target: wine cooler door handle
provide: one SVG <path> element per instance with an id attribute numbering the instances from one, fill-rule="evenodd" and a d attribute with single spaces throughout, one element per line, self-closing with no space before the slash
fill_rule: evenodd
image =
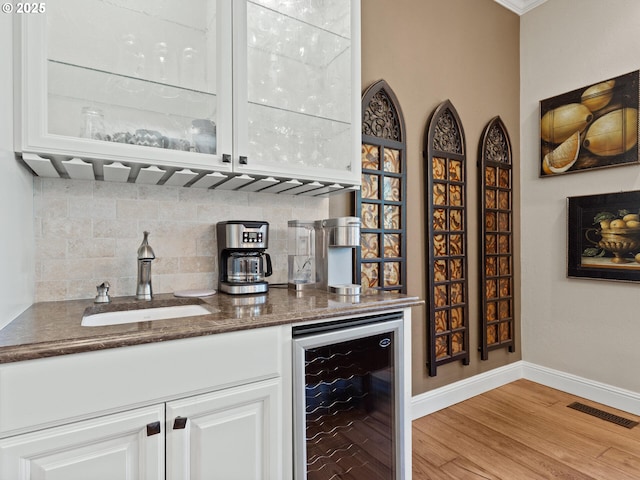
<path id="1" fill-rule="evenodd" d="M 188 419 L 187 417 L 181 417 L 179 416 L 174 419 L 173 429 L 176 430 L 185 429 Z"/>

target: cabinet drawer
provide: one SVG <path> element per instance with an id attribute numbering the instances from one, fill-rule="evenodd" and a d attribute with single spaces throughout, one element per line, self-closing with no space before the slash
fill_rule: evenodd
<path id="1" fill-rule="evenodd" d="M 136 406 L 141 406 L 181 397 L 189 394 L 215 390 L 281 375 L 281 328 L 271 327 L 172 341 L 20 362 L 0 366 L 0 437 L 11 435 Z"/>

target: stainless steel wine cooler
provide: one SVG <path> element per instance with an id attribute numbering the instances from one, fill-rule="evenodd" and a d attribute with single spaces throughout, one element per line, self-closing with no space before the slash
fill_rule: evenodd
<path id="1" fill-rule="evenodd" d="M 403 314 L 390 314 L 294 327 L 294 404 L 295 480 L 403 480 L 404 441 L 400 430 L 404 401 L 400 381 L 403 376 L 402 336 Z"/>

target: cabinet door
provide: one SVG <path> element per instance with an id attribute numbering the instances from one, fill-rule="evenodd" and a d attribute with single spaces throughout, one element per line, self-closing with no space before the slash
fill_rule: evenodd
<path id="1" fill-rule="evenodd" d="M 231 0 L 206 0 L 150 2 L 143 0 L 105 2 L 100 0 L 52 0 L 46 2 L 46 13 L 15 16 L 22 56 L 16 84 L 22 86 L 21 133 L 16 148 L 25 152 L 59 155 L 64 158 L 76 157 L 93 160 L 97 178 L 103 173 L 101 160 L 227 170 L 231 170 Z M 67 165 L 54 162 L 58 169 L 65 169 Z M 229 154 L 228 163 L 223 163 L 223 154 Z M 66 168 L 71 177 L 73 169 Z"/>
<path id="2" fill-rule="evenodd" d="M 53 428 L 0 440 L 0 479 L 11 480 L 164 480 L 164 436 L 161 430 L 164 419 L 164 405 L 150 407 Z"/>
<path id="3" fill-rule="evenodd" d="M 360 184 L 360 1 L 302 2 L 271 0 L 234 1 L 234 26 L 235 130 L 238 157 L 234 158 L 236 170 L 245 173 L 264 173 L 292 178 Z"/>
<path id="4" fill-rule="evenodd" d="M 281 456 L 280 407 L 279 380 L 274 379 L 167 403 L 167 480 L 260 480 L 283 478 L 280 460 Z"/>

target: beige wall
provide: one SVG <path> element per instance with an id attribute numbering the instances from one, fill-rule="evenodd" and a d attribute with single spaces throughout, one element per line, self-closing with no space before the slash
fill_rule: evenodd
<path id="1" fill-rule="evenodd" d="M 637 284 L 566 278 L 566 197 L 640 189 L 640 169 L 637 165 L 605 169 L 546 179 L 538 179 L 539 139 L 539 100 L 639 69 L 638 56 L 640 49 L 640 4 L 637 0 L 580 0 L 550 0 L 541 6 L 524 15 L 521 20 L 521 77 L 522 167 L 521 178 L 522 200 L 522 289 L 527 295 L 522 297 L 523 354 L 526 361 L 624 389 L 640 393 L 640 376 L 636 373 L 640 360 L 640 297 Z"/>
<path id="2" fill-rule="evenodd" d="M 488 361 L 481 361 L 478 352 L 478 237 L 477 208 L 478 180 L 476 162 L 481 132 L 491 118 L 499 114 L 509 131 L 514 153 L 514 178 L 517 184 L 519 170 L 519 17 L 491 0 L 395 0 L 364 0 L 362 4 L 362 84 L 364 88 L 381 78 L 387 81 L 397 96 L 405 117 L 408 173 L 407 226 L 408 252 L 408 293 L 426 298 L 425 270 L 423 159 L 423 133 L 430 114 L 440 102 L 450 99 L 458 112 L 465 130 L 467 155 L 468 195 L 470 340 L 471 364 L 463 367 L 459 362 L 439 367 L 437 377 L 428 377 L 426 371 L 425 309 L 414 309 L 413 340 L 413 393 L 417 394 L 521 359 L 519 340 L 515 354 L 500 350 L 492 352 Z M 514 209 L 519 210 L 519 194 L 516 186 Z M 515 215 L 515 231 L 519 229 L 518 215 Z M 520 243 L 516 232 L 515 245 Z"/>

